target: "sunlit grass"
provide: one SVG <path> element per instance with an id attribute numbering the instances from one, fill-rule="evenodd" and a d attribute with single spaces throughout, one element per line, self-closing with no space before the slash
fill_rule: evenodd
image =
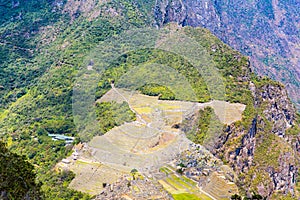
<path id="1" fill-rule="evenodd" d="M 174 194 L 172 195 L 175 200 L 211 200 L 211 198 L 203 194 L 198 196 L 198 195 L 186 193 L 183 193 L 179 194 Z"/>

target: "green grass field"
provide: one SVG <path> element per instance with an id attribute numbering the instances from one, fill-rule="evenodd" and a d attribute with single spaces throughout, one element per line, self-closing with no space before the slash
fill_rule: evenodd
<path id="1" fill-rule="evenodd" d="M 175 172 L 173 167 L 170 166 L 166 167 L 162 167 L 160 170 L 161 172 L 166 173 L 167 177 L 162 180 L 158 182 L 163 186 L 165 190 L 172 194 L 173 198 L 176 200 L 211 200 L 211 198 L 202 192 L 200 190 L 197 186 L 197 183 L 193 181 L 185 176 L 178 176 Z"/>
<path id="2" fill-rule="evenodd" d="M 172 195 L 175 200 L 202 200 L 202 198 L 200 198 L 197 196 L 193 194 L 186 193 L 183 193 L 179 194 L 174 194 Z"/>
<path id="3" fill-rule="evenodd" d="M 175 200 L 212 200 L 211 198 L 204 194 L 195 195 L 195 194 L 186 193 L 182 193 L 180 194 L 174 194 L 172 195 L 174 199 Z"/>

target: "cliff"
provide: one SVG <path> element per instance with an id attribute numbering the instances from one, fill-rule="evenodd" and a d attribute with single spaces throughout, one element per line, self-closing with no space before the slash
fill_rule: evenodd
<path id="1" fill-rule="evenodd" d="M 216 155 L 220 157 L 236 171 L 239 173 L 240 186 L 245 189 L 245 193 L 249 195 L 254 191 L 258 192 L 261 196 L 266 196 L 272 199 L 277 199 L 279 194 L 297 196 L 296 183 L 299 167 L 299 123 L 297 120 L 296 110 L 287 96 L 287 92 L 282 85 L 275 83 L 266 83 L 255 86 L 252 82 L 250 85 L 254 99 L 254 105 L 258 112 L 255 114 L 249 127 L 246 127 L 240 124 L 232 124 L 225 129 L 212 151 Z"/>

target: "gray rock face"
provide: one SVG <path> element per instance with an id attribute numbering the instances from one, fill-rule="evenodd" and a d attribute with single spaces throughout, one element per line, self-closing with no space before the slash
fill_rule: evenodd
<path id="1" fill-rule="evenodd" d="M 262 102 L 260 103 L 267 102 L 268 102 L 263 112 L 268 120 L 272 122 L 273 122 L 272 132 L 280 137 L 285 137 L 285 130 L 291 127 L 292 126 L 295 119 L 295 115 L 296 111 L 294 107 L 290 102 L 290 101 L 287 96 L 286 91 L 280 86 L 266 85 L 261 88 L 261 89 L 258 95 L 261 96 Z"/>
<path id="2" fill-rule="evenodd" d="M 300 19 L 300 1 L 283 1 L 269 0 L 261 1 L 257 0 L 251 1 L 194 0 L 158 0 L 154 12 L 157 26 L 161 26 L 166 23 L 171 22 L 176 22 L 184 26 L 189 25 L 194 27 L 199 26 L 207 28 L 227 44 L 247 55 L 251 58 L 252 65 L 257 73 L 261 75 L 267 75 L 272 78 L 285 83 L 291 97 L 300 109 L 300 99 L 299 95 L 300 89 L 300 50 L 298 46 L 300 42 L 300 33 L 299 29 Z"/>
<path id="3" fill-rule="evenodd" d="M 296 194 L 293 188 L 295 184 L 297 173 L 297 167 L 293 164 L 291 162 L 287 162 L 287 161 L 291 161 L 294 159 L 292 154 L 290 153 L 284 153 L 279 159 L 279 165 L 280 163 L 279 171 L 277 171 L 273 168 L 271 168 L 271 167 L 267 169 L 268 173 L 271 174 L 272 179 L 273 183 L 273 188 L 276 190 L 282 191 L 286 194 L 288 193 L 292 194 Z"/>
<path id="4" fill-rule="evenodd" d="M 262 114 L 257 115 L 252 121 L 252 123 L 247 130 L 234 124 L 229 125 L 224 133 L 219 139 L 215 146 L 214 154 L 223 157 L 231 166 L 237 172 L 242 175 L 240 180 L 246 191 L 250 194 L 249 188 L 254 188 L 263 196 L 270 197 L 276 191 L 280 191 L 284 194 L 295 194 L 295 186 L 299 163 L 296 158 L 299 156 L 299 138 L 296 136 L 292 137 L 287 134 L 287 130 L 293 125 L 295 125 L 296 111 L 293 105 L 288 98 L 285 90 L 282 85 L 272 84 L 267 84 L 257 88 L 252 88 L 255 99 L 255 105 L 258 109 L 262 109 Z M 257 176 L 263 176 L 262 180 L 269 180 L 262 184 L 255 185 L 244 179 L 245 175 L 249 177 L 254 183 Z M 239 141 L 233 145 L 232 141 Z M 267 172 L 265 176 L 263 171 Z"/>
<path id="5" fill-rule="evenodd" d="M 105 186 L 102 192 L 93 199 L 96 200 L 129 200 L 127 199 L 136 200 L 147 199 L 168 200 L 173 200 L 173 198 L 170 194 L 166 192 L 160 184 L 152 180 L 146 178 L 140 179 L 141 178 L 136 178 L 132 180 L 132 177 L 126 176 L 121 178 L 117 181 L 117 182 L 111 185 L 105 185 Z"/>

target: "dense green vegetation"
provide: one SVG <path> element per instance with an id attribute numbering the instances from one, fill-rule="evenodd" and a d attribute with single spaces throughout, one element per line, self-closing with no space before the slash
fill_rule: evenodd
<path id="1" fill-rule="evenodd" d="M 56 11 L 52 11 L 54 1 L 22 1 L 16 9 L 1 9 L 2 19 L 7 19 L 22 12 L 23 18 L 11 21 L 7 20 L 1 24 L 0 31 L 1 46 L 0 44 L 1 66 L 0 92 L 1 98 L 0 128 L 1 138 L 6 141 L 10 141 L 9 149 L 19 154 L 25 155 L 34 166 L 37 173 L 37 180 L 43 184 L 42 189 L 46 199 L 79 199 L 84 196 L 80 192 L 76 192 L 67 188 L 69 182 L 73 175 L 68 173 L 62 175 L 54 170 L 55 164 L 70 153 L 72 146 L 68 146 L 62 141 L 54 141 L 46 134 L 51 133 L 65 134 L 72 136 L 78 136 L 73 120 L 72 111 L 72 91 L 75 75 L 83 64 L 84 58 L 89 50 L 96 46 L 98 42 L 131 27 L 141 26 L 147 20 L 132 3 L 112 2 L 107 5 L 98 5 L 98 9 L 106 9 L 105 6 L 113 7 L 121 12 L 127 10 L 131 11 L 122 13 L 119 17 L 112 18 L 105 15 L 101 16 L 96 20 L 90 21 L 82 15 L 77 15 L 71 24 L 69 14 L 62 14 L 61 9 L 56 8 Z M 33 53 L 21 50 L 17 47 L 33 49 Z M 10 43 L 14 44 L 16 48 L 11 47 Z M 45 28 L 48 24 L 51 28 Z M 36 8 L 36 4 L 41 5 Z"/>
<path id="2" fill-rule="evenodd" d="M 186 77 L 190 80 L 189 82 L 197 95 L 200 101 L 204 102 L 210 100 L 207 87 L 203 79 L 199 74 L 196 68 L 193 68 L 192 65 L 178 55 L 167 52 L 161 50 L 149 49 L 143 49 L 135 52 L 131 52 L 127 54 L 122 56 L 109 68 L 101 75 L 100 81 L 98 87 L 97 97 L 100 97 L 110 86 L 110 80 L 114 80 L 117 86 L 122 87 L 129 87 L 131 86 L 123 83 L 124 82 L 119 83 L 119 79 L 133 68 L 136 66 L 141 66 L 146 63 L 149 64 L 156 64 L 166 65 L 174 69 L 185 77 Z M 142 92 L 150 94 L 157 95 L 161 94 L 166 97 L 167 100 L 169 98 L 174 99 L 172 95 L 172 90 L 167 88 L 163 86 L 158 87 L 157 83 L 153 82 L 136 88 L 134 87 L 130 89 L 140 89 Z M 138 69 L 143 73 L 151 75 L 146 71 L 152 72 L 151 76 L 156 77 L 158 74 L 150 69 L 142 67 Z M 140 79 L 139 74 L 134 74 L 132 79 Z M 155 81 L 155 78 L 148 77 L 149 80 Z M 179 98 L 175 96 L 175 99 Z"/>
<path id="3" fill-rule="evenodd" d="M 47 45 L 42 43 L 41 39 L 45 39 L 45 44 L 46 42 L 46 38 L 41 38 L 41 28 L 50 25 L 63 23 L 60 21 L 68 18 L 60 12 L 52 12 L 54 0 L 47 1 L 45 0 L 38 1 L 30 0 L 28 1 L 1 1 L 0 11 L 1 15 L 0 24 L 0 93 L 0 108 L 6 108 L 9 103 L 15 101 L 26 93 L 29 86 L 35 84 L 37 80 L 54 61 L 54 57 L 48 56 L 47 59 L 40 57 L 41 49 Z"/>
<path id="4" fill-rule="evenodd" d="M 205 142 L 208 142 L 213 139 L 218 135 L 219 135 L 223 128 L 223 124 L 220 121 L 217 116 L 214 112 L 213 108 L 209 107 L 205 107 L 204 110 L 200 110 L 198 115 L 196 118 L 196 122 L 193 122 L 196 124 L 189 124 L 192 122 L 188 122 L 191 120 L 187 120 L 183 121 L 182 125 L 182 129 L 185 131 L 188 138 L 195 143 L 198 144 L 204 145 Z"/>
<path id="5" fill-rule="evenodd" d="M 137 89 L 143 94 L 151 96 L 159 96 L 159 99 L 164 100 L 173 100 L 175 99 L 175 95 L 168 87 L 157 84 L 147 84 Z"/>
<path id="6" fill-rule="evenodd" d="M 129 122 L 137 120 L 136 119 L 135 113 L 131 110 L 126 102 L 118 103 L 114 102 L 101 102 L 96 104 L 96 109 L 97 119 L 99 120 L 100 128 L 100 133 L 104 134 L 110 130 L 114 127 L 119 126 L 126 122 Z"/>
<path id="7" fill-rule="evenodd" d="M 27 198 L 34 199 L 42 199 L 43 196 L 40 190 L 41 185 L 36 183 L 36 176 L 34 172 L 34 167 L 27 161 L 25 156 L 20 156 L 16 154 L 9 151 L 4 143 L 0 141 L 0 199 L 24 199 L 27 195 Z"/>

